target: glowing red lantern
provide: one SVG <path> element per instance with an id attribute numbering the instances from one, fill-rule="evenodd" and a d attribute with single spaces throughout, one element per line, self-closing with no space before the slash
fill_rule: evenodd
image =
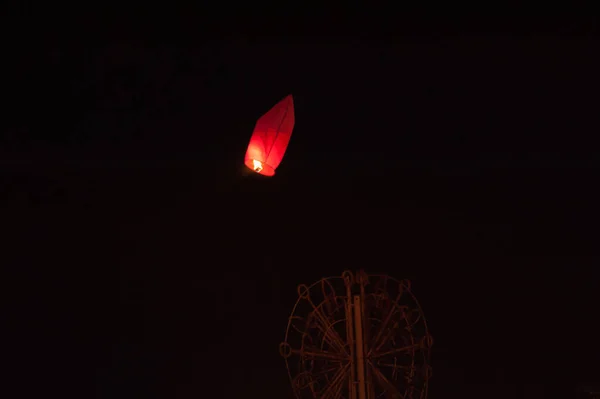
<path id="1" fill-rule="evenodd" d="M 291 137 L 295 121 L 293 101 L 292 95 L 288 95 L 258 120 L 255 126 L 245 157 L 245 165 L 249 168 L 258 173 L 267 176 L 273 176 L 283 158 Z"/>

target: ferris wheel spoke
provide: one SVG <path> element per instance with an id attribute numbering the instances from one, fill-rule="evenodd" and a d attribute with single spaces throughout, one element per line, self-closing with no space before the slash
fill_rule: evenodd
<path id="1" fill-rule="evenodd" d="M 376 342 L 374 342 L 372 347 L 371 348 L 371 352 L 376 352 L 380 350 L 382 346 L 384 346 L 386 342 L 390 341 L 390 340 L 394 335 L 398 328 L 399 324 L 396 322 L 392 328 L 390 328 L 384 338 L 380 340 L 378 345 L 376 346 L 375 347 Z"/>
<path id="2" fill-rule="evenodd" d="M 379 381 L 386 391 L 388 391 L 393 398 L 398 399 L 404 399 L 404 395 L 399 392 L 392 382 L 389 381 L 377 367 L 376 368 L 370 360 L 368 363 L 373 373 Z"/>
<path id="3" fill-rule="evenodd" d="M 341 352 L 348 354 L 345 348 L 345 343 L 336 331 L 328 328 L 329 323 L 327 319 L 321 312 L 319 308 L 314 305 L 312 301 L 308 300 L 311 305 L 313 309 L 313 313 L 317 319 L 316 326 L 322 333 L 324 338 L 331 347 L 335 348 Z"/>
<path id="4" fill-rule="evenodd" d="M 349 357 L 346 355 L 324 351 L 317 348 L 305 348 L 298 350 L 292 350 L 292 353 L 305 357 L 312 359 L 324 359 L 342 361 L 348 361 Z"/>
<path id="5" fill-rule="evenodd" d="M 385 319 L 381 325 L 377 333 L 370 346 L 369 353 L 372 352 L 374 347 L 378 346 L 383 334 L 392 318 L 392 317 L 397 311 L 397 306 L 398 308 L 397 301 L 402 297 L 402 292 L 400 292 L 392 303 L 392 306 L 390 310 L 387 314 Z M 403 308 L 398 309 L 403 312 Z"/>
<path id="6" fill-rule="evenodd" d="M 313 372 L 314 376 L 316 377 L 320 377 L 324 376 L 327 381 L 329 382 L 328 376 L 329 374 L 337 372 L 341 367 L 344 367 L 342 365 L 338 365 L 334 367 L 333 367 L 323 370 L 317 372 Z"/>
<path id="7" fill-rule="evenodd" d="M 341 398 L 342 396 L 342 391 L 344 387 L 345 383 L 345 381 L 347 381 L 349 377 L 349 372 L 346 372 L 343 378 L 338 381 L 340 382 L 336 383 L 336 388 L 330 396 L 333 399 Z"/>
<path id="8" fill-rule="evenodd" d="M 321 397 L 323 399 L 333 399 L 339 396 L 340 391 L 343 387 L 344 382 L 348 377 L 350 369 L 350 364 L 348 363 L 343 367 L 339 369 L 333 377 L 331 382 L 326 388 Z"/>
<path id="9" fill-rule="evenodd" d="M 414 345 L 409 345 L 404 347 L 398 348 L 388 351 L 380 353 L 375 353 L 371 355 L 371 358 L 375 359 L 391 355 L 409 352 L 418 349 L 422 348 L 424 346 L 421 344 L 412 344 Z"/>
<path id="10" fill-rule="evenodd" d="M 376 362 L 376 366 L 381 366 L 395 369 L 396 370 L 409 370 L 412 368 L 408 366 L 407 366 L 389 363 Z"/>
<path id="11" fill-rule="evenodd" d="M 334 329 L 328 328 L 326 324 L 321 324 L 317 321 L 316 325 L 318 329 L 323 335 L 324 340 L 331 348 L 335 348 L 339 352 L 347 354 L 344 343 L 338 333 Z"/>

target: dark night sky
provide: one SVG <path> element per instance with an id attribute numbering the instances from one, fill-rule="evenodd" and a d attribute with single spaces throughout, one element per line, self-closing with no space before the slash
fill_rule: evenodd
<path id="1" fill-rule="evenodd" d="M 22 397 L 35 390 L 70 393 L 91 382 L 97 398 L 292 397 L 283 362 L 277 351 L 299 284 L 358 267 L 411 279 L 435 338 L 431 397 L 571 397 L 578 384 L 600 383 L 598 305 L 600 300 L 597 240 L 599 94 L 597 29 L 585 24 L 521 24 L 519 29 L 483 29 L 484 21 L 464 29 L 434 23 L 405 25 L 397 34 L 351 34 L 347 24 L 343 34 L 279 37 L 263 35 L 216 34 L 206 39 L 188 16 L 173 35 L 161 36 L 146 25 L 99 29 L 99 22 L 67 40 L 60 34 L 31 38 L 25 35 L 10 48 L 4 94 L 11 100 L 2 123 L 0 191 L 6 231 L 5 323 L 11 327 L 9 358 Z M 246 174 L 242 160 L 255 120 L 288 93 L 294 93 L 297 123 L 287 154 L 274 179 Z"/>

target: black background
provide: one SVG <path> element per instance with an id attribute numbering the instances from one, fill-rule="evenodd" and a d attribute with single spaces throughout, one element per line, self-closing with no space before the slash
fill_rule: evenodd
<path id="1" fill-rule="evenodd" d="M 573 397 L 579 385 L 599 383 L 597 216 L 599 68 L 595 18 L 453 18 L 395 17 L 345 20 L 325 17 L 310 22 L 290 12 L 287 16 L 210 17 L 184 9 L 164 14 L 130 10 L 119 14 L 66 11 L 61 22 L 24 12 L 9 25 L 5 53 L 3 138 L 0 150 L 4 271 L 7 360 L 20 398 L 39 392 L 87 396 L 94 385 L 96 398 L 292 397 L 283 361 L 276 352 L 296 296 L 295 285 L 356 268 L 411 279 L 435 337 L 431 397 Z M 242 160 L 255 120 L 288 93 L 294 94 L 297 122 L 287 155 L 272 179 L 246 172 Z"/>

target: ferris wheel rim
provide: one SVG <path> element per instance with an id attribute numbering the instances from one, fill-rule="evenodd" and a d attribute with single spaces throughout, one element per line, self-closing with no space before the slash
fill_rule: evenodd
<path id="1" fill-rule="evenodd" d="M 301 284 L 297 287 L 304 286 L 308 288 L 308 293 L 314 287 L 320 283 L 330 280 L 344 279 L 344 274 L 350 271 L 346 270 L 342 274 L 341 276 L 332 276 L 324 277 L 320 279 L 309 285 Z M 420 303 L 414 294 L 413 294 L 411 285 L 410 283 L 406 290 L 410 295 L 418 309 L 423 316 L 423 321 L 428 332 L 429 328 L 423 310 Z M 385 278 L 385 279 L 393 281 L 400 284 L 404 281 L 411 281 L 405 278 L 400 280 L 393 277 L 385 274 L 373 273 L 367 273 L 368 276 L 373 277 Z M 300 303 L 303 298 L 298 296 L 290 314 L 294 315 Z M 291 324 L 291 320 L 289 320 L 286 329 L 286 333 L 284 337 L 284 342 L 287 342 L 289 328 Z"/>

